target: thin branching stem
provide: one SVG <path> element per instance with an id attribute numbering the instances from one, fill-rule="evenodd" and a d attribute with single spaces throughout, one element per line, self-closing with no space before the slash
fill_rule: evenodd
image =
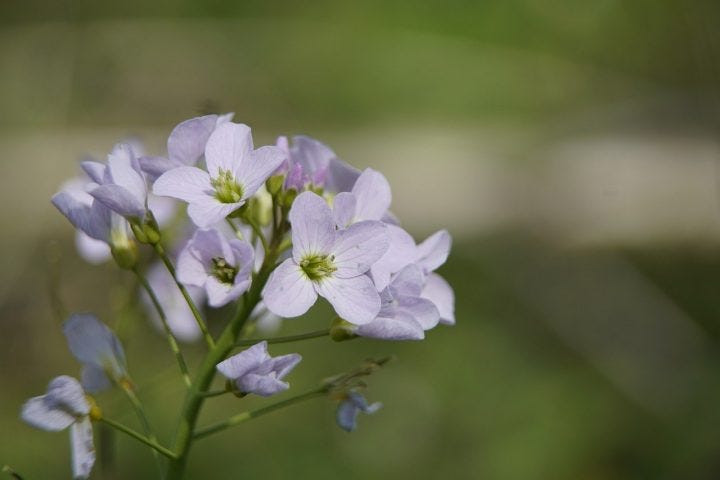
<path id="1" fill-rule="evenodd" d="M 167 448 L 161 445 L 155 440 L 153 440 L 130 428 L 116 421 L 104 417 L 98 420 L 122 432 L 148 446 L 157 452 L 171 459 L 176 459 L 177 455 Z"/>
<path id="2" fill-rule="evenodd" d="M 288 343 L 324 337 L 328 336 L 330 333 L 329 329 L 319 330 L 301 334 L 277 337 L 273 337 L 250 339 L 243 339 L 236 342 L 236 346 L 240 347 L 243 346 L 251 346 L 260 342 L 265 341 L 269 344 L 277 344 Z"/>

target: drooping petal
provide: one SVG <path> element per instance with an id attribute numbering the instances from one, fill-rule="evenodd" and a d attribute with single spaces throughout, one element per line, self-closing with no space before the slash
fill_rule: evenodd
<path id="1" fill-rule="evenodd" d="M 105 370 L 114 380 L 119 380 L 126 376 L 125 361 L 125 356 L 121 345 L 114 333 L 94 316 L 89 314 L 73 314 L 63 325 L 63 331 L 66 337 L 71 352 L 81 363 L 94 365 Z"/>
<path id="2" fill-rule="evenodd" d="M 155 182 L 153 186 L 153 191 L 154 195 L 173 197 L 190 203 L 204 200 L 209 197 L 213 197 L 214 191 L 208 173 L 194 167 L 180 167 L 168 171 L 160 176 Z"/>
<path id="3" fill-rule="evenodd" d="M 145 156 L 139 158 L 138 162 L 142 171 L 146 174 L 149 180 L 153 182 L 163 174 L 168 171 L 180 167 L 185 166 L 185 164 L 179 161 L 159 156 Z"/>
<path id="4" fill-rule="evenodd" d="M 253 149 L 253 145 L 250 127 L 246 125 L 228 122 L 217 127 L 210 136 L 205 147 L 205 154 L 206 164 L 211 177 L 216 178 L 221 170 L 236 174 L 236 170 L 243 162 L 247 160 Z"/>
<path id="5" fill-rule="evenodd" d="M 336 422 L 340 428 L 348 432 L 351 432 L 355 430 L 357 426 L 357 418 L 359 410 L 350 400 L 343 400 L 338 406 L 336 413 Z"/>
<path id="6" fill-rule="evenodd" d="M 440 323 L 451 325 L 455 325 L 455 318 L 454 307 L 455 301 L 453 289 L 440 275 L 431 272 L 427 277 L 425 286 L 422 293 L 422 297 L 426 298 L 434 303 L 438 310 L 440 315 Z"/>
<path id="7" fill-rule="evenodd" d="M 446 230 L 440 230 L 429 237 L 418 246 L 418 257 L 416 261 L 428 272 L 433 271 L 446 262 L 450 249 L 452 240 L 449 234 Z"/>
<path id="8" fill-rule="evenodd" d="M 207 228 L 223 220 L 231 213 L 241 207 L 244 202 L 232 203 L 222 203 L 212 197 L 209 196 L 189 204 L 188 209 L 188 214 L 192 221 L 200 228 Z"/>
<path id="9" fill-rule="evenodd" d="M 391 274 L 396 273 L 406 266 L 414 262 L 417 257 L 417 252 L 414 240 L 407 232 L 398 226 L 386 224 L 389 241 L 389 246 L 385 254 L 375 263 L 371 266 L 371 274 L 378 290 L 384 289 L 390 282 Z"/>
<path id="10" fill-rule="evenodd" d="M 293 258 L 299 263 L 304 255 L 320 255 L 328 253 L 335 239 L 335 226 L 331 211 L 325 200 L 316 194 L 308 191 L 300 194 L 293 203 L 289 216 L 292 229 L 293 251 Z"/>
<path id="11" fill-rule="evenodd" d="M 65 429 L 75 422 L 75 417 L 71 414 L 59 408 L 53 403 L 48 401 L 47 395 L 43 395 L 32 398 L 25 402 L 22 408 L 21 415 L 22 420 L 36 428 L 48 431 L 59 431 Z"/>
<path id="12" fill-rule="evenodd" d="M 264 146 L 250 153 L 242 162 L 236 170 L 236 181 L 243 186 L 243 199 L 249 198 L 261 187 L 268 178 L 287 158 L 285 153 L 280 148 L 273 146 Z"/>
<path id="13" fill-rule="evenodd" d="M 216 366 L 217 370 L 226 377 L 233 380 L 239 378 L 254 369 L 255 369 L 271 358 L 267 351 L 267 341 L 262 341 L 248 348 L 237 354 L 232 356 L 221 362 Z"/>
<path id="14" fill-rule="evenodd" d="M 218 115 L 211 114 L 186 120 L 177 125 L 170 134 L 167 144 L 168 154 L 169 158 L 187 166 L 192 166 L 199 160 L 204 153 L 206 144 L 218 121 Z"/>
<path id="15" fill-rule="evenodd" d="M 46 401 L 51 405 L 77 416 L 87 415 L 90 410 L 90 406 L 86 398 L 84 390 L 78 381 L 72 377 L 63 375 L 55 378 L 48 385 L 46 396 Z"/>
<path id="16" fill-rule="evenodd" d="M 93 433 L 90 418 L 86 417 L 80 421 L 74 423 L 71 427 L 70 435 L 71 439 L 71 451 L 73 478 L 78 479 L 87 479 L 95 462 L 95 450 L 93 442 Z"/>
<path id="17" fill-rule="evenodd" d="M 372 221 L 362 221 L 354 224 L 344 230 L 338 231 L 336 239 L 330 251 L 334 257 L 334 263 L 337 268 L 333 275 L 339 278 L 348 278 L 361 275 L 368 271 L 374 263 L 378 261 L 388 249 L 389 241 L 386 231 L 386 226 L 380 222 Z"/>
<path id="18" fill-rule="evenodd" d="M 84 389 L 88 392 L 93 393 L 100 392 L 109 388 L 112 386 L 112 382 L 105 372 L 104 368 L 94 364 L 86 364 L 83 368 L 81 374 L 81 382 Z"/>
<path id="19" fill-rule="evenodd" d="M 317 301 L 317 294 L 314 289 L 312 283 L 298 265 L 291 259 L 287 259 L 272 272 L 263 292 L 263 299 L 268 309 L 276 315 L 287 318 L 302 315 Z"/>
<path id="20" fill-rule="evenodd" d="M 94 198 L 111 210 L 125 217 L 143 218 L 146 212 L 146 205 L 124 187 L 113 184 L 105 184 L 97 187 L 89 192 Z"/>
<path id="21" fill-rule="evenodd" d="M 275 357 L 270 360 L 271 363 L 270 368 L 277 376 L 277 378 L 281 379 L 291 372 L 302 359 L 301 355 L 295 353 L 291 354 L 288 354 Z"/>
<path id="22" fill-rule="evenodd" d="M 57 193 L 53 196 L 51 201 L 56 208 L 69 220 L 74 227 L 88 234 L 91 212 L 91 208 L 77 195 L 66 191 L 62 191 Z"/>
<path id="23" fill-rule="evenodd" d="M 360 176 L 353 187 L 352 192 L 355 196 L 357 201 L 355 220 L 381 220 L 389 208 L 391 203 L 391 193 L 390 186 L 386 178 L 380 173 L 368 167 Z"/>
<path id="24" fill-rule="evenodd" d="M 385 340 L 399 341 L 406 340 L 422 340 L 424 337 L 424 329 L 410 314 L 402 312 L 397 312 L 391 317 L 385 317 L 379 316 L 371 322 L 367 324 L 358 326 L 354 333 L 360 336 Z"/>
<path id="25" fill-rule="evenodd" d="M 336 225 L 340 228 L 346 228 L 354 221 L 356 208 L 356 198 L 351 192 L 341 192 L 335 196 L 333 203 L 333 213 Z"/>
<path id="26" fill-rule="evenodd" d="M 273 375 L 265 375 L 253 373 L 248 373 L 237 380 L 236 384 L 239 390 L 244 393 L 250 393 L 265 397 L 271 396 L 286 390 L 289 388 L 289 383 L 283 381 Z"/>
<path id="27" fill-rule="evenodd" d="M 360 325 L 371 322 L 376 317 L 380 310 L 380 298 L 372 281 L 365 274 L 350 278 L 342 278 L 328 277 L 317 283 L 316 287 L 319 294 L 328 300 L 341 318 L 353 324 Z"/>

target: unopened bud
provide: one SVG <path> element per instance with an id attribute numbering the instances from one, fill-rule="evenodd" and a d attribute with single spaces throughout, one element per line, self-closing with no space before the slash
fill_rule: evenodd
<path id="1" fill-rule="evenodd" d="M 281 175 L 274 175 L 268 178 L 266 182 L 266 188 L 268 192 L 274 197 L 278 195 L 278 194 L 282 188 L 285 179 L 285 175 L 279 174 Z"/>
<path id="2" fill-rule="evenodd" d="M 353 339 L 357 337 L 357 336 L 354 332 L 357 327 L 353 324 L 342 319 L 338 317 L 336 317 L 331 324 L 330 329 L 330 336 L 333 341 L 339 342 Z"/>

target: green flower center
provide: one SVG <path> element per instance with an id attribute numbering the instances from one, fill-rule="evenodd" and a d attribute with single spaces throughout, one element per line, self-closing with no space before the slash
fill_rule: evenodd
<path id="1" fill-rule="evenodd" d="M 300 263 L 300 266 L 309 279 L 315 281 L 320 280 L 331 275 L 331 274 L 337 270 L 333 262 L 335 256 L 321 255 L 313 255 L 304 257 Z"/>
<path id="2" fill-rule="evenodd" d="M 238 271 L 238 269 L 227 263 L 225 259 L 221 257 L 213 257 L 212 260 L 212 265 L 211 274 L 221 282 L 228 284 L 233 284 Z"/>
<path id="3" fill-rule="evenodd" d="M 235 180 L 232 172 L 220 169 L 217 177 L 211 180 L 211 184 L 215 190 L 215 197 L 222 203 L 237 203 L 242 199 L 243 189 Z"/>

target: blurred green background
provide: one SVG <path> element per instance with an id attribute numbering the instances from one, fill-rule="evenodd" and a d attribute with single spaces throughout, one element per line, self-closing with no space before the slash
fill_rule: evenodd
<path id="1" fill-rule="evenodd" d="M 322 340 L 272 348 L 273 354 L 299 350 L 306 359 L 289 379 L 297 392 L 321 378 L 353 367 L 366 357 L 396 353 L 398 360 L 369 380 L 368 397 L 386 404 L 377 415 L 360 418 L 359 430 L 348 436 L 333 424 L 334 405 L 325 399 L 293 407 L 200 442 L 193 451 L 188 478 L 643 479 L 714 479 L 720 477 L 720 276 L 719 145 L 720 7 L 717 2 L 671 0 L 495 1 L 240 2 L 179 0 L 107 2 L 57 0 L 3 0 L 0 7 L 0 200 L 4 206 L 0 278 L 0 465 L 8 463 L 27 479 L 70 477 L 67 435 L 36 431 L 18 421 L 19 406 L 57 374 L 78 374 L 78 367 L 66 349 L 48 292 L 55 291 L 70 310 L 95 312 L 111 324 L 122 320 L 130 368 L 165 443 L 183 391 L 170 354 L 135 304 L 133 279 L 110 265 L 91 267 L 75 254 L 72 229 L 48 202 L 63 180 L 76 175 L 83 154 L 105 155 L 118 139 L 137 134 L 154 154 L 161 154 L 172 126 L 202 112 L 236 111 L 235 119 L 253 126 L 256 143 L 271 143 L 278 134 L 305 133 L 327 142 L 345 161 L 382 170 L 393 184 L 394 210 L 417 238 L 447 227 L 456 241 L 443 273 L 456 290 L 458 326 L 434 329 L 422 343 L 395 344 L 362 340 L 338 345 Z M 155 478 L 151 455 L 132 441 L 100 431 L 105 450 L 93 478 Z M 222 398 L 209 401 L 203 424 L 263 402 Z M 111 392 L 98 398 L 108 415 L 136 424 L 123 400 Z M 296 333 L 323 327 L 328 311 L 321 309 L 308 319 L 286 322 L 280 333 Z"/>

